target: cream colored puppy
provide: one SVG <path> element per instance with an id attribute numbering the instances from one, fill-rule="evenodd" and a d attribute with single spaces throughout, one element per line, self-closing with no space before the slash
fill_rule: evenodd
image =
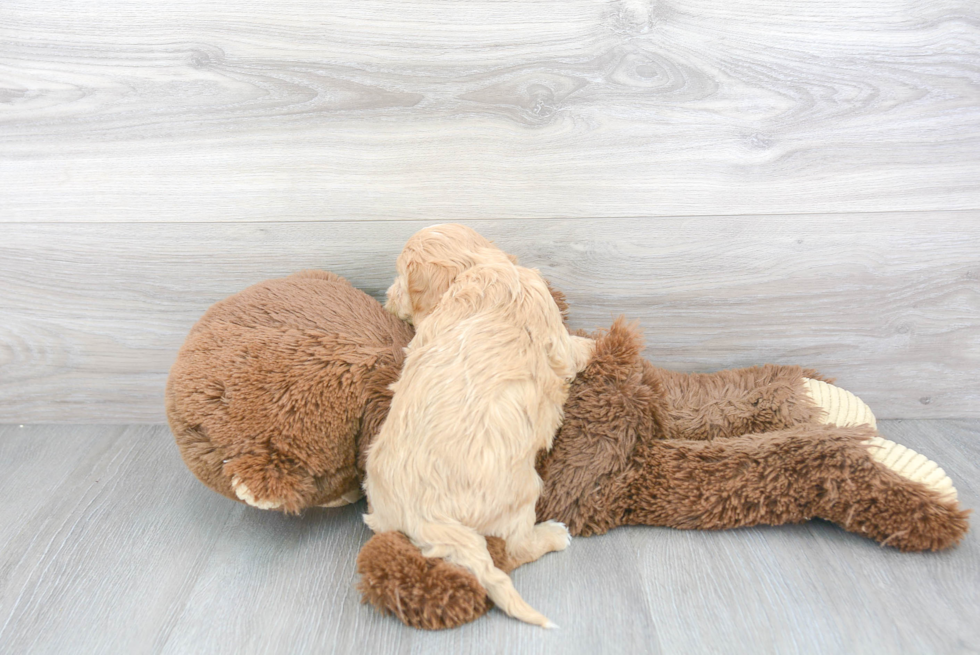
<path id="1" fill-rule="evenodd" d="M 441 225 L 422 230 L 411 238 L 397 261 L 398 277 L 389 290 L 387 308 L 417 326 L 385 421 L 367 454 L 365 488 L 370 505 L 365 521 L 376 532 L 401 530 L 429 557 L 445 558 L 472 571 L 498 606 L 511 617 L 546 627 L 553 625 L 519 596 L 508 575 L 495 567 L 485 545 L 484 534 L 506 538 L 508 555 L 523 563 L 567 546 L 570 538 L 564 525 L 555 521 L 535 525 L 535 507 L 542 485 L 534 466 L 537 451 L 549 447 L 561 420 L 570 380 L 589 363 L 594 347 L 593 340 L 569 336 L 548 287 L 537 271 L 517 266 L 514 260 L 471 229 L 458 225 Z"/>

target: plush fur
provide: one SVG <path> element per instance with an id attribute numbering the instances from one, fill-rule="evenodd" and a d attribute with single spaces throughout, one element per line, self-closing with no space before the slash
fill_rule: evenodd
<path id="1" fill-rule="evenodd" d="M 508 576 L 494 566 L 483 535 L 505 537 L 507 555 L 524 564 L 550 551 L 565 549 L 569 538 L 566 527 L 553 521 L 535 525 L 535 507 L 542 485 L 534 466 L 536 452 L 550 448 L 568 392 L 568 383 L 589 361 L 593 342 L 569 335 L 545 282 L 536 271 L 515 265 L 504 253 L 464 226 L 445 225 L 424 229 L 411 238 L 398 261 L 399 277 L 390 289 L 389 305 L 415 322 L 418 331 L 408 347 L 401 377 L 395 385 L 388 417 L 368 451 L 364 488 L 371 508 L 364 521 L 377 533 L 396 530 L 405 533 L 426 557 L 442 557 L 472 571 L 497 605 L 512 617 L 544 627 L 551 623 L 521 599 Z"/>
<path id="2" fill-rule="evenodd" d="M 425 558 L 416 546 L 401 532 L 385 532 L 372 537 L 369 548 L 363 549 L 358 557 L 358 569 L 366 568 L 377 574 L 361 581 L 360 587 L 365 601 L 379 608 L 388 608 L 407 625 L 432 629 L 451 628 L 474 620 L 489 611 L 492 605 L 483 588 L 470 572 L 439 558 Z M 506 556 L 504 540 L 496 537 L 487 537 L 487 547 L 496 568 L 508 573 L 518 566 Z M 397 566 L 374 566 L 375 562 L 397 562 Z"/>
<path id="3" fill-rule="evenodd" d="M 642 358 L 642 338 L 637 328 L 619 320 L 607 331 L 598 333 L 594 361 L 573 381 L 552 451 L 538 455 L 538 469 L 544 481 L 536 518 L 564 520 L 575 535 L 597 534 L 623 524 L 663 525 L 684 529 L 714 529 L 803 521 L 816 516 L 900 550 L 940 550 L 957 544 L 968 529 L 967 511 L 921 484 L 901 477 L 874 460 L 861 443 L 871 429 L 821 426 L 801 381 L 817 374 L 792 366 L 769 366 L 705 375 L 686 375 L 657 368 Z M 356 487 L 363 473 L 363 452 L 387 414 L 390 395 L 386 385 L 398 378 L 401 348 L 411 339 L 411 327 L 384 311 L 378 303 L 330 273 L 307 273 L 256 285 L 217 304 L 196 325 L 179 354 L 168 383 L 167 413 L 186 464 L 207 486 L 236 500 L 231 477 L 243 469 L 224 466 L 231 455 L 254 453 L 249 481 L 258 490 L 267 477 L 281 481 L 264 500 L 290 497 L 279 508 L 292 510 L 339 501 Z M 371 537 L 357 559 L 365 601 L 413 626 L 432 629 L 452 627 L 479 617 L 489 606 L 485 590 L 468 570 L 440 560 L 426 560 L 406 538 L 388 532 Z M 290 457 L 292 442 L 323 457 Z M 286 419 L 288 438 L 273 440 Z M 277 356 L 249 356 L 271 347 Z M 320 389 L 331 388 L 331 402 Z M 322 464 L 307 470 L 305 461 Z"/>
<path id="4" fill-rule="evenodd" d="M 404 356 L 403 349 L 413 336 L 412 328 L 383 310 L 380 304 L 335 274 L 311 270 L 282 279 L 260 283 L 212 306 L 190 332 L 171 370 L 166 389 L 167 417 L 187 467 L 206 485 L 225 496 L 295 513 L 307 506 L 342 504 L 358 497 L 363 476 L 363 457 L 357 458 L 386 417 L 391 394 L 388 386 L 398 378 Z"/>

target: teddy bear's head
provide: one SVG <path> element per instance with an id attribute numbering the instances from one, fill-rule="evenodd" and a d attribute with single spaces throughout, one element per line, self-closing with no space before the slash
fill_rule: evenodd
<path id="1" fill-rule="evenodd" d="M 358 498 L 363 472 L 358 456 L 387 414 L 391 383 L 398 377 L 405 347 L 412 337 L 412 327 L 383 310 L 381 304 L 336 275 L 320 271 L 308 271 L 285 278 L 260 283 L 213 305 L 191 330 L 171 370 L 166 395 L 168 419 L 185 463 L 205 485 L 224 495 L 259 507 L 294 512 L 309 506 L 334 506 Z"/>

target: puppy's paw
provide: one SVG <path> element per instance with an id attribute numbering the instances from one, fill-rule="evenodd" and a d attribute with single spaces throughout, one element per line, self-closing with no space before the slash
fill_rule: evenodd
<path id="1" fill-rule="evenodd" d="M 237 497 L 247 504 L 256 508 L 266 510 L 273 510 L 282 507 L 282 501 L 268 499 L 264 500 L 257 499 L 244 483 L 236 475 L 232 480 L 232 486 Z"/>
<path id="2" fill-rule="evenodd" d="M 549 520 L 536 525 L 535 529 L 546 535 L 550 543 L 552 551 L 560 551 L 566 549 L 571 541 L 571 536 L 565 524 L 559 521 Z"/>

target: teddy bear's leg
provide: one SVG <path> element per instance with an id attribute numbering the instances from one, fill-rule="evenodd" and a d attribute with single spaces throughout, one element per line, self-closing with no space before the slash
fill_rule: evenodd
<path id="1" fill-rule="evenodd" d="M 669 439 L 712 439 L 736 437 L 747 434 L 781 429 L 815 421 L 819 411 L 811 400 L 806 387 L 806 379 L 820 380 L 818 373 L 796 366 L 768 365 L 720 371 L 708 374 L 689 374 L 660 369 L 644 361 L 644 379 L 652 386 L 659 387 L 663 397 L 665 417 L 664 425 Z"/>
<path id="2" fill-rule="evenodd" d="M 937 492 L 942 497 L 954 501 L 958 498 L 951 480 L 935 462 L 899 444 L 875 435 L 868 440 L 869 452 L 873 459 L 904 477 L 921 483 Z M 817 420 L 824 425 L 851 426 L 866 425 L 876 428 L 876 420 L 870 408 L 859 398 L 850 392 L 823 381 L 806 378 L 804 382 L 807 393 L 821 412 Z"/>
<path id="3" fill-rule="evenodd" d="M 867 425 L 847 427 L 808 424 L 773 432 L 715 441 L 654 441 L 639 445 L 634 469 L 627 473 L 625 493 L 618 493 L 625 522 L 693 529 L 720 529 L 762 524 L 798 523 L 816 517 L 833 521 L 843 528 L 902 550 L 939 550 L 956 544 L 967 530 L 967 513 L 961 509 L 949 487 L 933 473 L 922 478 L 909 458 L 881 461 L 872 456 L 879 448 L 877 431 Z"/>
<path id="4" fill-rule="evenodd" d="M 865 425 L 876 427 L 876 419 L 869 406 L 854 394 L 825 381 L 804 377 L 803 384 L 805 392 L 813 404 L 820 408 L 816 418 L 819 423 L 842 426 Z"/>

